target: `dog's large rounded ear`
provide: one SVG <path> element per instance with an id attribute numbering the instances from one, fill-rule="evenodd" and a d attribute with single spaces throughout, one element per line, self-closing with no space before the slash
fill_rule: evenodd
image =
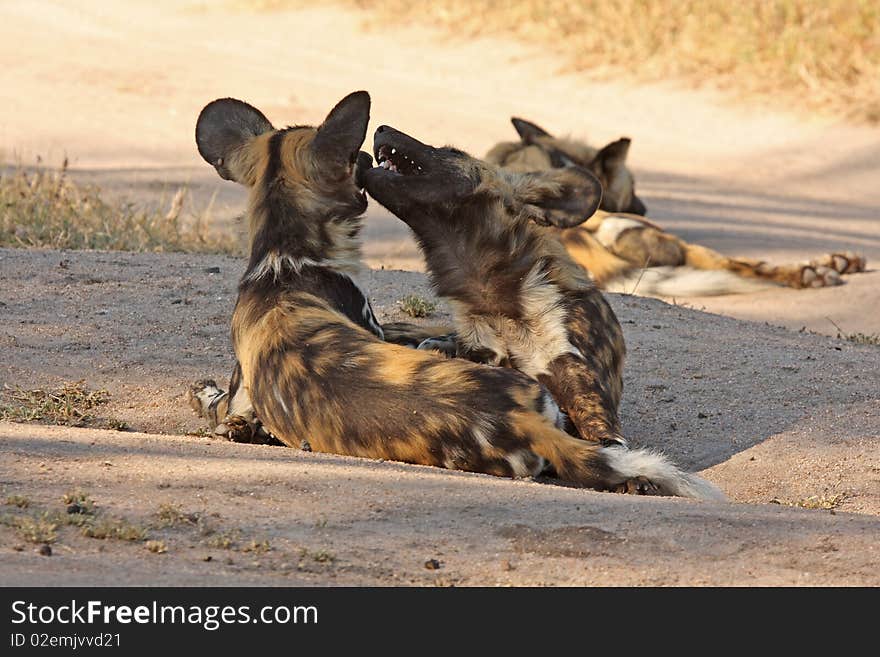
<path id="1" fill-rule="evenodd" d="M 589 172 L 581 167 L 570 166 L 545 172 L 525 174 L 515 188 L 517 197 L 524 205 L 525 211 L 531 219 L 540 225 L 567 228 L 579 225 L 591 217 L 596 211 L 601 203 L 603 190 L 599 180 Z"/>
<path id="2" fill-rule="evenodd" d="M 601 171 L 607 175 L 611 175 L 625 165 L 631 142 L 629 138 L 624 137 L 612 142 L 608 144 L 598 151 L 590 164 L 590 169 L 595 172 Z"/>
<path id="3" fill-rule="evenodd" d="M 257 136 L 273 129 L 272 125 L 260 111 L 245 102 L 231 98 L 217 99 L 205 106 L 198 117 L 195 136 L 199 152 L 206 161 L 214 167 L 222 178 L 246 184 L 240 169 L 242 164 L 240 149 L 252 139 Z"/>
<path id="4" fill-rule="evenodd" d="M 525 120 L 512 116 L 511 121 L 524 144 L 533 144 L 537 139 L 542 137 L 547 138 L 553 138 L 550 134 L 535 124 Z"/>
<path id="5" fill-rule="evenodd" d="M 365 91 L 358 91 L 350 94 L 341 100 L 330 112 L 319 128 L 312 144 L 312 150 L 319 163 L 319 169 L 337 179 L 351 174 L 357 159 L 360 148 L 365 138 L 370 116 L 371 96 Z"/>

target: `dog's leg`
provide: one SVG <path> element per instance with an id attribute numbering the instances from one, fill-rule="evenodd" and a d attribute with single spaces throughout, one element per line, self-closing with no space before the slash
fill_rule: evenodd
<path id="1" fill-rule="evenodd" d="M 406 322 L 391 322 L 382 325 L 385 341 L 391 343 L 418 349 L 420 344 L 427 340 L 442 337 L 455 336 L 454 328 L 450 326 L 423 326 Z"/>
<path id="2" fill-rule="evenodd" d="M 590 364 L 583 359 L 573 354 L 565 354 L 552 360 L 548 366 L 548 373 L 536 377 L 549 391 L 555 401 L 577 430 L 577 434 L 585 440 L 607 446 L 613 445 L 628 446 L 621 433 L 620 426 L 612 391 L 605 389 L 600 378 L 594 373 L 601 370 L 594 364 Z M 587 355 L 586 359 L 591 359 L 593 355 Z"/>
<path id="3" fill-rule="evenodd" d="M 226 416 L 229 403 L 229 396 L 227 392 L 219 388 L 213 379 L 203 379 L 193 384 L 188 391 L 188 400 L 191 407 L 198 417 L 205 418 L 211 432 L 221 423 L 221 419 Z"/>
<path id="4" fill-rule="evenodd" d="M 281 443 L 267 432 L 256 417 L 247 389 L 241 385 L 241 368 L 237 362 L 230 381 L 229 392 L 224 391 L 218 387 L 215 381 L 207 379 L 196 382 L 189 390 L 189 403 L 198 416 L 205 418 L 212 433 L 235 442 L 280 445 Z M 308 444 L 304 442 L 302 448 L 308 450 Z"/>
<path id="5" fill-rule="evenodd" d="M 214 433 L 235 442 L 281 445 L 282 444 L 264 429 L 256 416 L 252 401 L 247 387 L 243 385 L 241 367 L 237 361 L 230 380 L 229 393 L 229 401 L 227 413 L 222 422 L 214 429 Z"/>
<path id="6" fill-rule="evenodd" d="M 425 339 L 417 346 L 417 350 L 432 351 L 441 355 L 447 358 L 452 358 L 461 357 L 456 333 L 451 333 L 444 335 L 439 335 Z"/>
<path id="7" fill-rule="evenodd" d="M 832 286 L 841 284 L 840 273 L 835 267 L 836 264 L 847 271 L 855 271 L 849 267 L 856 267 L 864 260 L 852 254 L 852 259 L 842 256 L 835 261 L 834 255 L 828 256 L 827 264 L 821 260 L 798 264 L 774 265 L 761 261 L 727 257 L 703 246 L 683 243 L 685 248 L 685 265 L 698 269 L 709 270 L 727 270 L 745 278 L 766 280 L 782 286 L 797 288 L 812 288 Z"/>
<path id="8" fill-rule="evenodd" d="M 591 233 L 582 227 L 578 227 L 559 231 L 559 238 L 571 258 L 588 272 L 598 286 L 603 287 L 606 282 L 621 276 L 633 270 L 634 265 L 613 253 L 596 239 Z"/>
<path id="9" fill-rule="evenodd" d="M 840 275 L 865 271 L 865 258 L 850 252 L 828 254 L 806 263 L 776 265 L 756 260 L 728 257 L 704 246 L 690 243 L 637 219 L 611 215 L 592 228 L 592 233 L 581 227 L 563 231 L 561 237 L 570 255 L 589 271 L 599 285 L 634 268 L 670 266 L 685 266 L 704 271 L 728 271 L 743 278 L 761 280 L 778 285 L 795 288 L 811 288 L 841 285 Z"/>

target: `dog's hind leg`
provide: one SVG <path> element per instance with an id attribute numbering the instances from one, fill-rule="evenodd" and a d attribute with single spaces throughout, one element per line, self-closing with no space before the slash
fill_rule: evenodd
<path id="1" fill-rule="evenodd" d="M 188 400 L 191 407 L 198 417 L 205 418 L 209 427 L 212 431 L 221 423 L 221 419 L 226 416 L 229 403 L 229 396 L 227 392 L 219 388 L 213 379 L 204 379 L 198 381 L 191 386 L 188 392 Z"/>
<path id="2" fill-rule="evenodd" d="M 840 273 L 856 271 L 858 266 L 864 266 L 864 259 L 854 255 L 832 254 L 811 262 L 798 264 L 772 265 L 763 261 L 727 257 L 706 247 L 682 242 L 685 255 L 684 265 L 703 270 L 725 270 L 730 271 L 744 278 L 765 280 L 778 285 L 795 288 L 812 288 L 832 286 L 841 284 Z"/>

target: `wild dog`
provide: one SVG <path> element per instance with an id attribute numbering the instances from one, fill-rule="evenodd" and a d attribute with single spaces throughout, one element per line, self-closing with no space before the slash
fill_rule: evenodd
<path id="1" fill-rule="evenodd" d="M 582 270 L 571 261 L 558 241 L 540 226 L 566 227 L 580 222 L 598 207 L 602 192 L 598 180 L 583 169 L 569 168 L 526 174 L 509 172 L 476 159 L 453 147 L 435 148 L 393 128 L 381 125 L 374 135 L 374 156 L 378 165 L 363 175 L 367 192 L 411 228 L 424 255 L 431 280 L 438 294 L 450 301 L 456 327 L 457 356 L 519 371 L 544 385 L 585 445 L 627 455 L 650 470 L 647 461 L 660 458 L 644 449 L 627 453 L 618 418 L 625 348 L 622 332 L 612 308 Z M 665 460 L 657 460 L 654 475 L 644 471 L 644 478 L 656 485 L 656 476 L 685 477 Z"/>
<path id="2" fill-rule="evenodd" d="M 631 141 L 624 137 L 597 150 L 579 141 L 555 138 L 536 124 L 514 117 L 512 122 L 520 137 L 520 142 L 502 142 L 493 147 L 486 156 L 486 160 L 514 171 L 538 171 L 569 166 L 582 166 L 599 178 L 605 190 L 600 210 L 583 225 L 559 231 L 559 237 L 574 260 L 587 269 L 598 285 L 606 290 L 660 296 L 692 296 L 748 292 L 771 287 L 813 288 L 841 284 L 840 275 L 865 271 L 865 258 L 849 252 L 831 253 L 805 263 L 776 265 L 759 260 L 728 257 L 704 246 L 689 243 L 637 215 L 646 215 L 646 206 L 635 194 L 634 177 L 625 164 Z"/>
<path id="3" fill-rule="evenodd" d="M 520 137 L 519 142 L 502 142 L 491 148 L 484 158 L 488 162 L 507 169 L 524 173 L 571 166 L 578 166 L 584 168 L 598 178 L 604 191 L 599 209 L 607 212 L 646 215 L 646 206 L 635 193 L 635 178 L 626 163 L 631 140 L 625 136 L 598 149 L 580 141 L 555 138 L 535 124 L 513 116 L 511 121 Z"/>
<path id="4" fill-rule="evenodd" d="M 204 107 L 195 132 L 200 153 L 222 176 L 247 186 L 250 258 L 241 280 L 232 320 L 232 342 L 240 370 L 240 386 L 232 398 L 245 397 L 267 431 L 283 443 L 294 448 L 306 440 L 314 451 L 386 459 L 507 476 L 535 476 L 549 464 L 561 478 L 580 485 L 606 489 L 645 477 L 663 493 L 716 498 L 717 492 L 704 481 L 680 473 L 659 457 L 591 443 L 574 438 L 555 426 L 558 409 L 543 386 L 516 370 L 489 367 L 383 342 L 381 330 L 351 274 L 359 252 L 358 235 L 367 200 L 356 181 L 370 155 L 358 153 L 369 121 L 370 96 L 361 90 L 344 98 L 318 127 L 303 126 L 275 129 L 258 109 L 235 99 L 220 99 Z"/>

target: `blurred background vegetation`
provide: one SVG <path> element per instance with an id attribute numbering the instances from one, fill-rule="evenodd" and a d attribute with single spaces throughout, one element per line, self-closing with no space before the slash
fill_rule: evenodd
<path id="1" fill-rule="evenodd" d="M 179 188 L 161 208 L 106 199 L 99 188 L 92 185 L 77 184 L 68 174 L 67 159 L 60 168 L 44 168 L 39 160 L 36 167 L 27 168 L 21 164 L 8 165 L 0 157 L 0 247 L 44 247 L 60 249 L 82 249 L 241 254 L 241 249 L 234 237 L 209 231 L 209 209 L 192 217 L 183 217 L 183 208 L 187 188 Z"/>
<path id="2" fill-rule="evenodd" d="M 587 72 L 606 79 L 625 75 L 639 81 L 671 80 L 722 89 L 738 96 L 769 103 L 792 102 L 797 108 L 828 113 L 859 122 L 880 123 L 880 0 L 660 0 L 434 0 L 426 3 L 409 0 L 334 0 L 338 3 L 370 11 L 381 24 L 417 22 L 446 29 L 452 36 L 509 36 L 560 56 L 561 68 Z M 233 3 L 240 8 L 266 11 L 307 6 L 306 0 L 237 0 Z"/>

